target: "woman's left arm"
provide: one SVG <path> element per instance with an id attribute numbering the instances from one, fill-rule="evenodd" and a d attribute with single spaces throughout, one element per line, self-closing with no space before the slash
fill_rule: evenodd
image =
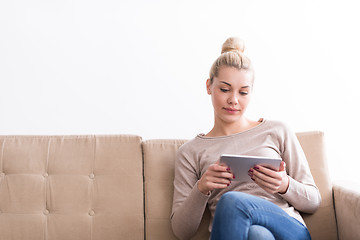
<path id="1" fill-rule="evenodd" d="M 297 210 L 307 213 L 314 213 L 320 205 L 321 201 L 321 196 L 317 186 L 316 186 L 304 153 L 298 140 L 295 134 L 288 129 L 284 127 L 284 131 L 279 133 L 280 144 L 279 148 L 283 161 L 278 172 L 261 166 L 256 166 L 249 170 L 249 174 L 256 183 L 266 191 L 274 194 L 278 193 Z"/>
<path id="2" fill-rule="evenodd" d="M 315 185 L 302 183 L 292 178 L 286 173 L 285 166 L 285 162 L 281 162 L 281 166 L 279 171 L 275 171 L 258 165 L 251 169 L 250 168 L 249 174 L 256 183 L 262 188 L 266 191 L 272 194 L 280 194 L 288 202 L 298 210 L 303 212 L 310 213 L 314 213 L 318 208 L 321 202 L 321 197 L 317 187 Z"/>

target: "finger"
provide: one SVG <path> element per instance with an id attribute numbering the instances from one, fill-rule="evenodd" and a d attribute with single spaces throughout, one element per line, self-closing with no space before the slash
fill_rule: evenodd
<path id="1" fill-rule="evenodd" d="M 267 174 L 265 174 L 259 171 L 254 170 L 253 172 L 248 172 L 251 173 L 252 177 L 255 178 L 262 180 L 263 182 L 267 182 L 267 183 L 275 185 L 279 184 L 279 181 L 281 184 L 281 176 L 276 172 L 272 171 L 271 173 Z M 272 175 L 269 175 L 270 174 Z"/>
<path id="2" fill-rule="evenodd" d="M 277 192 L 279 187 L 273 185 L 269 183 L 265 182 L 260 179 L 255 179 L 256 184 L 258 184 L 261 188 L 270 193 L 275 193 Z"/>
<path id="3" fill-rule="evenodd" d="M 271 178 L 265 175 L 260 176 L 253 175 L 253 177 L 252 177 L 256 182 L 257 183 L 272 189 L 274 188 L 278 188 L 281 184 L 281 180 L 279 179 Z"/>
<path id="4" fill-rule="evenodd" d="M 280 186 L 280 181 L 279 181 L 275 179 L 266 177 L 264 178 L 259 177 L 254 175 L 253 177 L 252 175 L 252 179 L 257 183 L 270 188 L 276 187 Z"/>
<path id="5" fill-rule="evenodd" d="M 215 183 L 209 183 L 209 187 L 212 189 L 223 189 L 229 186 L 230 184 L 231 183 L 227 184 Z"/>
<path id="6" fill-rule="evenodd" d="M 229 167 L 225 165 L 214 164 L 210 166 L 210 169 L 214 171 L 221 172 L 228 172 L 230 171 Z"/>
<path id="7" fill-rule="evenodd" d="M 268 192 L 274 193 L 277 192 L 277 191 L 281 184 L 281 180 L 279 179 L 272 178 L 261 173 L 258 173 L 260 172 L 254 174 L 249 171 L 249 174 L 252 180 L 256 183 L 262 188 Z"/>
<path id="8" fill-rule="evenodd" d="M 209 181 L 213 183 L 224 184 L 230 184 L 231 182 L 232 181 L 228 178 L 224 178 L 212 177 L 213 178 L 209 178 Z"/>
<path id="9" fill-rule="evenodd" d="M 218 160 L 214 163 L 221 166 L 227 166 L 226 163 L 222 162 L 219 161 L 221 160 Z"/>
<path id="10" fill-rule="evenodd" d="M 261 166 L 256 165 L 253 169 L 254 175 L 255 173 L 259 173 L 258 177 L 259 176 L 263 176 L 262 175 L 270 176 L 269 177 L 278 179 L 281 178 L 278 173 L 278 172 L 268 168 Z"/>
<path id="11" fill-rule="evenodd" d="M 224 163 L 217 163 L 217 165 L 223 167 L 226 171 L 230 171 L 230 168 Z"/>
<path id="12" fill-rule="evenodd" d="M 217 178 L 233 179 L 234 178 L 232 173 L 228 172 L 224 172 L 214 171 L 215 172 L 211 172 L 211 175 Z"/>
<path id="13" fill-rule="evenodd" d="M 204 184 L 203 183 L 201 188 L 199 183 L 198 186 L 199 190 L 205 194 L 214 189 L 223 189 L 227 187 L 232 183 L 228 182 L 230 183 L 220 183 L 216 182 L 206 181 Z"/>
<path id="14" fill-rule="evenodd" d="M 285 171 L 286 169 L 286 163 L 283 161 L 281 161 L 279 171 Z"/>
<path id="15" fill-rule="evenodd" d="M 207 182 L 209 181 L 214 182 L 218 181 L 215 179 L 225 179 L 223 180 L 228 181 L 232 179 L 233 179 L 233 174 L 226 171 L 214 171 L 210 169 L 209 168 L 203 176 L 203 177 Z M 219 181 L 222 182 L 224 181 Z"/>
<path id="16" fill-rule="evenodd" d="M 210 189 L 211 190 L 215 188 L 224 188 L 230 185 L 231 183 L 232 182 L 228 179 L 222 178 L 218 178 L 209 176 L 204 179 L 205 183 L 206 189 Z"/>
<path id="17" fill-rule="evenodd" d="M 231 170 L 227 165 L 227 164 L 222 162 L 220 163 L 219 159 L 215 164 L 219 165 L 220 166 L 225 167 L 226 171 L 231 172 Z"/>

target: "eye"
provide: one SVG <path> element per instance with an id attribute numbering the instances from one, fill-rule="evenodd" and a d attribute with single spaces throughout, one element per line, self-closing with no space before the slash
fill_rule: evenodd
<path id="1" fill-rule="evenodd" d="M 243 96 L 248 95 L 248 92 L 245 92 L 241 91 L 240 94 L 241 95 Z"/>
<path id="2" fill-rule="evenodd" d="M 221 88 L 220 89 L 221 91 L 225 93 L 229 92 L 229 89 Z"/>

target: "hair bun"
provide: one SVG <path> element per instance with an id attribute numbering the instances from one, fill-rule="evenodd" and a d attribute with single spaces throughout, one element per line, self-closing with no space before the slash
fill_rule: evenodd
<path id="1" fill-rule="evenodd" d="M 245 48 L 245 45 L 243 40 L 237 37 L 230 37 L 223 43 L 222 48 L 221 54 L 227 52 L 233 51 L 237 51 L 241 53 L 243 53 Z"/>

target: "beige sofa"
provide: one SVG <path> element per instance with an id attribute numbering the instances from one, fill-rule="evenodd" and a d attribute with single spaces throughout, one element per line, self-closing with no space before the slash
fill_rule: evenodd
<path id="1" fill-rule="evenodd" d="M 175 151 L 186 141 L 182 140 L 142 140 L 140 136 L 118 135 L 102 136 L 95 136 L 0 136 L 0 240 L 56 240 L 86 239 L 93 240 L 132 239 L 165 240 L 176 239 L 171 230 L 169 217 L 171 212 Z M 321 208 L 313 215 L 303 215 L 313 239 L 360 239 L 360 191 L 332 185 L 328 172 L 324 147 L 324 138 L 322 132 L 297 133 L 307 157 L 313 174 L 322 196 Z M 209 235 L 207 231 L 209 219 L 209 212 L 205 212 L 203 220 L 195 239 L 208 239 Z"/>

